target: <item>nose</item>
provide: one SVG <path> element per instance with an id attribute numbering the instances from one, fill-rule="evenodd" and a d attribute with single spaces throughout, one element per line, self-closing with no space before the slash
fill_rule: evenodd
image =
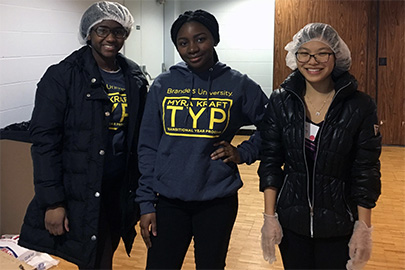
<path id="1" fill-rule="evenodd" d="M 317 59 L 316 61 L 315 55 L 310 55 L 310 57 L 308 63 L 313 64 L 318 64 Z"/>
<path id="2" fill-rule="evenodd" d="M 105 37 L 106 40 L 111 41 L 115 41 L 116 39 L 115 35 L 111 32 Z"/>
<path id="3" fill-rule="evenodd" d="M 197 43 L 192 41 L 192 42 L 189 43 L 188 52 L 189 54 L 193 54 L 197 52 L 198 52 L 199 48 Z"/>

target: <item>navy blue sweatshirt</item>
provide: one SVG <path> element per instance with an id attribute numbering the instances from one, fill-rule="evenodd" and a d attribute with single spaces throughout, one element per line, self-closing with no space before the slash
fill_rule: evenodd
<path id="1" fill-rule="evenodd" d="M 258 125 L 263 116 L 268 99 L 258 84 L 246 76 L 218 61 L 209 71 L 202 73 L 194 73 L 183 63 L 172 66 L 170 70 L 158 76 L 154 81 L 149 91 L 141 126 L 138 151 L 139 159 L 139 168 L 142 174 L 137 191 L 136 201 L 140 204 L 141 214 L 155 212 L 154 205 L 157 199 L 157 194 L 170 198 L 188 201 L 204 201 L 229 196 L 236 193 L 242 184 L 237 165 L 232 162 L 225 163 L 221 160 L 211 160 L 210 154 L 217 149 L 213 144 L 222 140 L 230 142 L 240 127 L 247 125 Z M 237 148 L 243 163 L 252 164 L 259 156 L 260 138 L 259 134 L 253 134 L 249 140 L 242 143 Z"/>

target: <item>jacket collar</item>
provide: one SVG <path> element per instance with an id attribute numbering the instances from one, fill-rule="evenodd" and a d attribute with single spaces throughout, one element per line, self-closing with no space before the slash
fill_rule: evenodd
<path id="1" fill-rule="evenodd" d="M 204 80 L 206 80 L 209 78 L 214 79 L 218 77 L 227 71 L 231 69 L 230 67 L 223 63 L 218 61 L 208 70 L 204 72 L 199 73 L 195 73 L 192 69 L 189 68 L 185 62 L 180 62 L 170 67 L 170 70 L 176 70 L 185 75 L 185 76 L 189 76 L 191 74 L 195 74 L 199 77 Z"/>
<path id="2" fill-rule="evenodd" d="M 65 61 L 77 66 L 82 69 L 83 72 L 87 73 L 88 77 L 90 80 L 94 79 L 101 84 L 101 77 L 98 66 L 93 56 L 92 51 L 90 46 L 87 45 L 74 52 L 63 61 Z M 139 85 L 147 84 L 147 81 L 141 70 L 137 64 L 123 56 L 120 52 L 117 56 L 117 60 L 124 73 L 129 76 L 134 78 L 136 77 L 141 79 Z M 92 83 L 92 86 L 99 86 L 99 84 Z"/>
<path id="3" fill-rule="evenodd" d="M 357 81 L 349 72 L 345 72 L 338 77 L 333 77 L 334 85 L 337 94 L 341 99 L 353 93 L 357 90 Z M 296 93 L 301 98 L 305 89 L 305 79 L 303 75 L 296 69 L 289 75 L 281 85 L 286 91 L 290 91 Z"/>

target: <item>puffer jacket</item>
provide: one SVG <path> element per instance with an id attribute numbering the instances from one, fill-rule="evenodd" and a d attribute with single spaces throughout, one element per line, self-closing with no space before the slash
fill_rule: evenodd
<path id="1" fill-rule="evenodd" d="M 262 151 L 261 162 L 258 170 L 261 191 L 269 187 L 274 187 L 278 189 L 276 208 L 282 227 L 302 235 L 320 238 L 349 235 L 352 233 L 354 221 L 358 218 L 357 205 L 367 208 L 374 208 L 381 191 L 380 170 L 381 136 L 378 130 L 376 107 L 372 99 L 364 93 L 357 90 L 357 81 L 347 72 L 334 80 L 336 93 L 325 117 L 323 125 L 318 132 L 317 153 L 313 171 L 313 183 L 310 187 L 308 166 L 306 162 L 305 151 L 305 127 L 306 111 L 303 99 L 303 92 L 305 88 L 305 79 L 297 69 L 283 83 L 280 89 L 275 90 L 272 94 L 260 129 L 262 136 Z"/>
<path id="2" fill-rule="evenodd" d="M 96 252 L 102 181 L 104 165 L 104 155 L 107 144 L 109 119 L 112 111 L 112 105 L 105 90 L 100 73 L 89 46 L 84 46 L 56 65 L 50 67 L 38 84 L 34 109 L 30 127 L 34 173 L 35 195 L 28 208 L 21 231 L 19 244 L 27 248 L 49 253 L 60 257 L 86 268 L 93 268 Z M 120 54 L 116 57 L 124 73 L 129 113 L 127 140 L 127 161 L 129 165 L 122 185 L 120 207 L 116 210 L 121 212 L 121 234 L 129 255 L 136 233 L 134 227 L 139 217 L 139 207 L 133 202 L 140 174 L 137 165 L 137 145 L 139 128 L 147 91 L 147 81 L 137 65 Z M 61 236 L 51 236 L 44 226 L 44 217 L 47 207 L 63 204 L 67 211 L 70 231 Z"/>

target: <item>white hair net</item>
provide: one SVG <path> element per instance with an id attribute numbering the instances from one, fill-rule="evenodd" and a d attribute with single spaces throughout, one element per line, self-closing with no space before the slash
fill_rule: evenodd
<path id="1" fill-rule="evenodd" d="M 134 21 L 133 17 L 127 8 L 119 3 L 106 1 L 100 1 L 90 6 L 84 13 L 81 19 L 79 30 L 79 40 L 81 44 L 86 44 L 88 35 L 93 26 L 105 20 L 112 20 L 117 22 L 121 24 L 129 34 L 131 31 Z"/>
<path id="2" fill-rule="evenodd" d="M 286 58 L 286 64 L 290 69 L 295 70 L 297 67 L 296 58 L 295 54 L 302 45 L 310 41 L 319 41 L 324 43 L 331 48 L 335 55 L 335 66 L 333 72 L 333 76 L 339 76 L 344 72 L 349 70 L 351 65 L 351 54 L 349 49 L 345 42 L 341 39 L 335 29 L 333 29 L 330 25 L 322 23 L 310 23 L 305 26 L 293 36 L 293 40 L 286 45 L 284 49 L 288 51 Z"/>

